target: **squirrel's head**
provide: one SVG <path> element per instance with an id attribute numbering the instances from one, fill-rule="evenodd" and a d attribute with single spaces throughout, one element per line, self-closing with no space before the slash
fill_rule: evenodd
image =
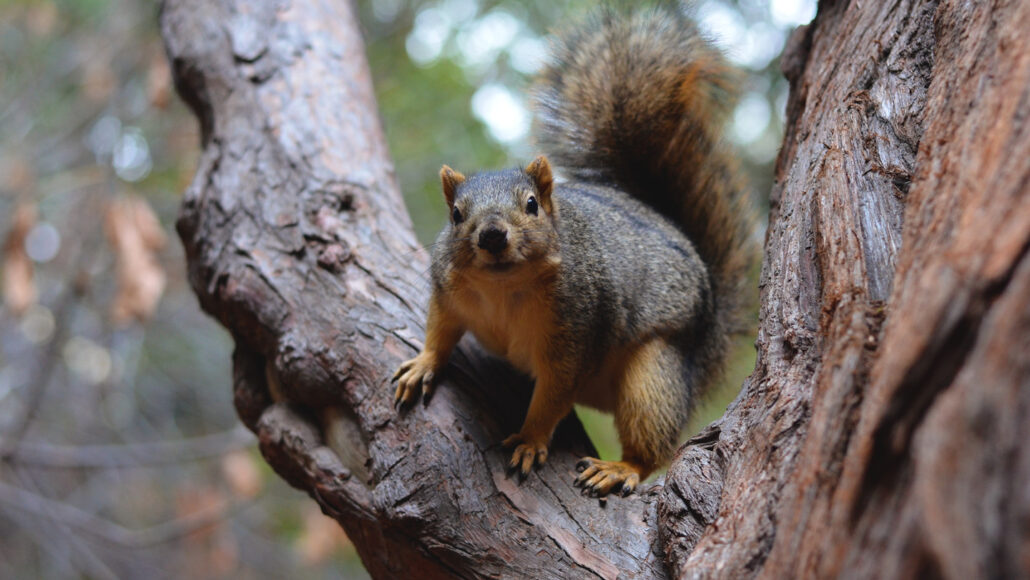
<path id="1" fill-rule="evenodd" d="M 549 161 L 543 156 L 539 156 L 525 168 L 480 173 L 467 177 L 445 165 L 440 172 L 444 196 L 448 206 L 450 219 L 438 242 L 445 244 L 449 263 L 457 272 L 472 268 L 495 273 L 508 272 L 524 264 L 545 260 L 557 263 L 558 249 L 556 205 L 552 203 L 553 177 Z"/>

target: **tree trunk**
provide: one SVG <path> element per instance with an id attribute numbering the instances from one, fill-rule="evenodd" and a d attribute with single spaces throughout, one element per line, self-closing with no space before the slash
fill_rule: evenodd
<path id="1" fill-rule="evenodd" d="M 591 446 L 575 418 L 562 423 L 547 464 L 524 482 L 506 477 L 501 438 L 517 430 L 528 401 L 527 381 L 466 339 L 431 403 L 397 413 L 388 379 L 398 363 L 417 353 L 423 333 L 427 257 L 417 244 L 397 188 L 378 119 L 357 21 L 350 3 L 309 0 L 166 0 L 161 23 L 180 93 L 201 119 L 204 150 L 195 180 L 186 193 L 178 228 L 186 248 L 191 279 L 203 307 L 231 331 L 238 347 L 234 358 L 236 404 L 243 422 L 258 434 L 266 460 L 291 484 L 307 492 L 348 531 L 373 577 L 466 577 L 863 576 L 1017 577 L 1030 575 L 1030 239 L 1030 4 L 1025 1 L 821 2 L 817 20 L 794 34 L 782 61 L 792 88 L 765 249 L 757 367 L 726 414 L 683 447 L 664 479 L 634 496 L 599 504 L 573 489 L 574 464 Z"/>

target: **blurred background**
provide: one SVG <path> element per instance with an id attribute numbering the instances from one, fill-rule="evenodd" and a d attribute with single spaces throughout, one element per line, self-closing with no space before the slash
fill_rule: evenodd
<path id="1" fill-rule="evenodd" d="M 174 93 L 157 28 L 157 5 L 149 0 L 0 0 L 0 228 L 3 307 L 0 311 L 0 578 L 242 577 L 359 578 L 366 576 L 344 534 L 304 495 L 285 486 L 261 461 L 253 436 L 239 426 L 231 401 L 231 338 L 200 310 L 185 278 L 184 254 L 173 229 L 180 196 L 195 171 L 199 140 L 196 123 Z M 546 32 L 594 5 L 589 1 L 380 0 L 358 3 L 382 116 L 400 180 L 421 241 L 429 243 L 446 218 L 436 175 L 443 162 L 465 171 L 524 163 L 533 156 L 525 89 L 546 55 Z M 791 29 L 815 16 L 815 0 L 708 0 L 695 4 L 694 13 L 704 29 L 748 75 L 747 91 L 729 124 L 728 137 L 740 147 L 760 208 L 771 183 L 772 163 L 781 139 L 787 84 L 778 71 L 778 56 Z M 720 415 L 754 365 L 752 338 L 742 338 L 722 389 L 701 408 L 687 435 Z M 618 448 L 610 418 L 579 410 L 603 457 L 617 457 Z"/>

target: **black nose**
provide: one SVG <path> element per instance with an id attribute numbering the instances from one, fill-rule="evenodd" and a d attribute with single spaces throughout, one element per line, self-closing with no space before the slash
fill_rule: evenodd
<path id="1" fill-rule="evenodd" d="M 478 246 L 483 249 L 488 251 L 493 254 L 498 254 L 506 248 L 507 244 L 507 231 L 496 226 L 489 226 L 479 234 Z"/>

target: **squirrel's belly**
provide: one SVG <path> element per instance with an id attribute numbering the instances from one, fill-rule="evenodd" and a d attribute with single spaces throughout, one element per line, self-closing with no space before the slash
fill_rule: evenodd
<path id="1" fill-rule="evenodd" d="M 521 371 L 535 376 L 534 367 L 534 362 L 542 351 L 543 343 L 539 329 L 526 328 L 533 324 L 525 320 L 515 321 L 510 319 L 502 321 L 490 321 L 483 318 L 476 320 L 470 320 L 466 327 L 484 347 L 493 353 L 506 359 L 510 363 Z"/>
<path id="2" fill-rule="evenodd" d="M 514 366 L 523 372 L 536 376 L 535 365 L 541 363 L 546 355 L 546 346 L 548 337 L 552 331 L 552 322 L 549 315 L 550 309 L 544 308 L 533 300 L 527 300 L 522 296 L 508 296 L 501 300 L 496 296 L 485 297 L 481 295 L 475 299 L 464 301 L 455 305 L 466 327 L 487 350 L 506 359 Z"/>
<path id="3" fill-rule="evenodd" d="M 527 345 L 519 344 L 508 337 L 495 332 L 478 332 L 472 330 L 473 334 L 482 345 L 491 352 L 505 359 L 520 371 L 535 376 L 533 365 L 533 355 L 532 348 L 527 348 Z"/>

